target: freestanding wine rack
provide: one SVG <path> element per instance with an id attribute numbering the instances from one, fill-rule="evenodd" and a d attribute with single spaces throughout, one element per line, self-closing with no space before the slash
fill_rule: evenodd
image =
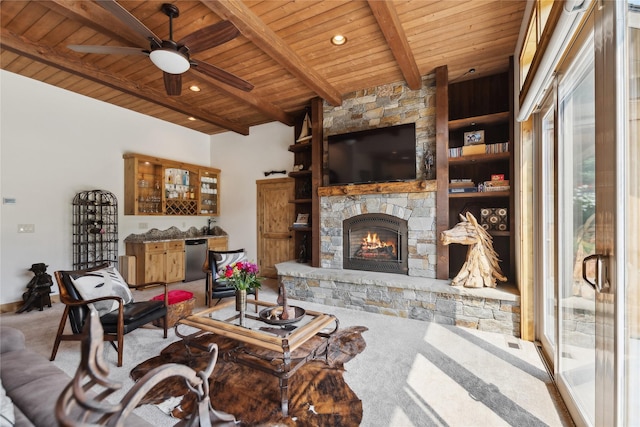
<path id="1" fill-rule="evenodd" d="M 117 200 L 114 194 L 101 190 L 94 190 L 77 193 L 73 200 L 73 269 L 84 269 L 108 263 L 116 267 L 118 260 L 118 228 L 117 224 L 118 216 Z"/>

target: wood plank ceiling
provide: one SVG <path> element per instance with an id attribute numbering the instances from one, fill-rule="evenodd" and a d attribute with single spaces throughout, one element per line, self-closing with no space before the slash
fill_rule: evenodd
<path id="1" fill-rule="evenodd" d="M 227 19 L 239 29 L 240 35 L 226 43 L 194 53 L 191 57 L 223 69 L 251 83 L 255 87 L 248 93 L 190 69 L 182 75 L 182 95 L 167 96 L 162 73 L 146 56 L 82 53 L 68 49 L 68 45 L 128 46 L 149 49 L 149 41 L 128 27 L 97 2 L 80 0 L 22 1 L 3 0 L 0 4 L 0 65 L 2 69 L 208 134 L 214 134 L 230 130 L 247 135 L 251 126 L 274 121 L 292 125 L 293 119 L 314 97 L 319 96 L 334 105 L 339 105 L 345 93 L 403 80 L 413 89 L 420 86 L 420 77 L 432 73 L 437 66 L 447 65 L 450 79 L 464 80 L 507 70 L 509 56 L 513 54 L 525 6 L 523 0 L 397 0 L 384 2 L 380 0 L 275 0 L 171 1 L 181 12 L 173 21 L 173 40 L 179 40 L 204 27 Z M 162 1 L 119 1 L 121 5 L 161 39 L 169 39 L 169 18 L 160 11 Z M 347 36 L 347 43 L 342 46 L 331 45 L 330 38 L 337 33 Z M 201 92 L 192 92 L 188 88 L 193 85 L 200 87 Z M 464 74 L 471 68 L 475 68 L 475 74 Z"/>

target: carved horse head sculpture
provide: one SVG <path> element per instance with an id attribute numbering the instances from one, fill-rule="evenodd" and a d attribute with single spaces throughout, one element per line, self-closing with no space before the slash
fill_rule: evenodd
<path id="1" fill-rule="evenodd" d="M 469 245 L 466 260 L 460 271 L 452 281 L 450 285 L 455 286 L 462 285 L 466 287 L 472 287 L 477 288 L 485 286 L 490 287 L 496 287 L 496 279 L 500 281 L 506 281 L 507 279 L 503 274 L 498 264 L 499 260 L 497 255 L 493 248 L 492 242 L 492 238 L 471 213 L 467 211 L 466 216 L 460 215 L 461 221 L 452 228 L 441 233 L 441 240 L 444 245 L 448 245 L 452 243 L 457 243 L 465 245 Z"/>

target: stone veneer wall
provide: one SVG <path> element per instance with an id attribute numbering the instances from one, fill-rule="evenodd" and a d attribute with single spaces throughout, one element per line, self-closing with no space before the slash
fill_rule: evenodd
<path id="1" fill-rule="evenodd" d="M 416 123 L 416 167 L 418 179 L 435 179 L 435 175 L 427 177 L 424 162 L 425 153 L 430 151 L 434 157 L 434 163 L 436 154 L 435 129 L 436 112 L 435 103 L 435 76 L 433 74 L 422 77 L 422 88 L 418 90 L 411 90 L 404 81 L 357 91 L 344 95 L 342 105 L 334 107 L 325 102 L 323 110 L 323 133 L 325 138 L 330 135 L 410 123 Z"/>
<path id="2" fill-rule="evenodd" d="M 409 275 L 435 278 L 436 250 L 435 221 L 436 217 L 435 192 L 426 191 L 417 193 L 373 194 L 354 196 L 337 196 L 321 197 L 320 202 L 321 267 L 343 269 L 342 220 L 364 213 L 384 213 L 408 220 L 408 242 L 409 248 L 408 259 Z M 355 92 L 345 95 L 342 105 L 333 107 L 325 103 L 323 111 L 324 119 L 324 136 L 409 123 L 416 123 L 416 167 L 418 179 L 434 179 L 435 175 L 427 177 L 424 162 L 425 153 L 431 152 L 435 158 L 435 75 L 428 75 L 423 78 L 422 89 L 412 90 L 403 82 L 393 83 Z"/>
<path id="3" fill-rule="evenodd" d="M 413 276 L 436 278 L 435 266 L 437 261 L 436 248 L 436 224 L 435 191 L 416 193 L 375 194 L 335 196 L 321 197 L 320 204 L 321 268 L 343 269 L 343 220 L 357 215 L 369 213 L 382 213 L 394 216 L 408 221 L 408 275 Z"/>

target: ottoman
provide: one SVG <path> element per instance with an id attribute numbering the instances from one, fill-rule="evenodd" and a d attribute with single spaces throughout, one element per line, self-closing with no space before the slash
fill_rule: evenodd
<path id="1" fill-rule="evenodd" d="M 169 328 L 174 326 L 179 319 L 192 314 L 192 311 L 195 305 L 195 299 L 192 292 L 181 290 L 172 290 L 167 293 L 168 297 L 167 318 L 167 327 Z M 164 327 L 164 317 L 153 321 L 154 326 Z M 152 298 L 152 300 L 164 300 L 164 294 L 160 294 Z"/>

